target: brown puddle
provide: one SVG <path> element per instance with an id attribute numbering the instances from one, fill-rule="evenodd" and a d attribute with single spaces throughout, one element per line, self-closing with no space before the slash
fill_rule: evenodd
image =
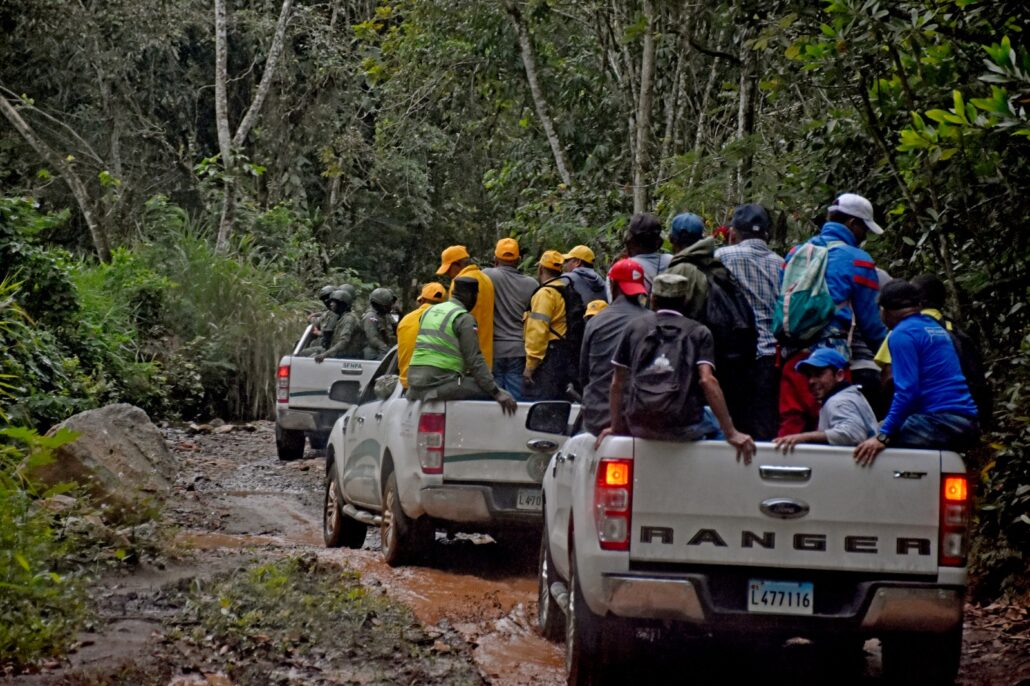
<path id="1" fill-rule="evenodd" d="M 521 686 L 558 684 L 563 682 L 563 646 L 549 642 L 535 632 L 532 611 L 536 604 L 537 582 L 524 563 L 512 572 L 507 560 L 493 558 L 502 552 L 495 546 L 459 546 L 441 545 L 438 541 L 428 563 L 435 567 L 411 566 L 393 569 L 384 563 L 380 551 L 364 550 L 327 553 L 335 559 L 344 561 L 366 578 L 381 582 L 391 597 L 409 606 L 421 623 L 431 626 L 446 619 L 473 647 L 477 666 L 490 683 L 500 686 Z"/>

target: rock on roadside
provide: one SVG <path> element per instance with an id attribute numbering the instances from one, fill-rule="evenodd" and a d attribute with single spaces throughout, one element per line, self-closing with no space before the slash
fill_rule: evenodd
<path id="1" fill-rule="evenodd" d="M 177 465 L 157 428 L 142 409 L 130 404 L 120 403 L 77 414 L 50 429 L 49 436 L 63 427 L 80 434 L 75 441 L 58 449 L 53 462 L 35 470 L 34 476 L 49 484 L 72 481 L 83 485 L 98 503 L 107 505 L 107 512 L 116 519 L 130 513 L 142 514 L 160 503 L 169 492 L 177 471 Z"/>

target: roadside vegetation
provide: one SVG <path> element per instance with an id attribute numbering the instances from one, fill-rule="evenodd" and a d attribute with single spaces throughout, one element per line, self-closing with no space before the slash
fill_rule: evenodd
<path id="1" fill-rule="evenodd" d="M 980 475 L 978 529 L 973 568 L 977 598 L 1030 594 L 1030 235 L 1024 226 L 1030 205 L 1030 55 L 1025 47 L 1030 5 L 1020 0 L 851 0 L 685 3 L 512 0 L 491 3 L 342 0 L 328 2 L 216 1 L 226 22 L 217 24 L 210 0 L 163 3 L 13 0 L 0 6 L 0 139 L 0 387 L 1 515 L 21 532 L 0 554 L 0 578 L 49 609 L 46 641 L 14 636 L 0 640 L 0 659 L 29 659 L 58 647 L 81 615 L 72 580 L 56 582 L 75 542 L 55 534 L 55 516 L 37 505 L 49 496 L 19 477 L 19 466 L 52 448 L 36 434 L 74 413 L 116 401 L 133 402 L 156 419 L 267 417 L 273 411 L 275 359 L 295 341 L 320 285 L 350 281 L 364 294 L 377 285 L 395 287 L 409 306 L 447 244 L 462 243 L 485 262 L 497 237 L 516 234 L 529 261 L 544 248 L 591 244 L 604 266 L 616 256 L 621 231 L 634 211 L 696 211 L 717 227 L 737 201 L 762 202 L 775 217 L 774 247 L 781 250 L 811 234 L 830 199 L 851 190 L 872 199 L 889 230 L 867 247 L 894 277 L 938 272 L 950 288 L 952 315 L 983 342 L 997 401 L 992 426 L 969 465 Z"/>

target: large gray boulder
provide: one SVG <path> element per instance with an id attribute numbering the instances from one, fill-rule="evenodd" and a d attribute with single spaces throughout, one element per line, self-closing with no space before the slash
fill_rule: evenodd
<path id="1" fill-rule="evenodd" d="M 49 436 L 63 427 L 79 434 L 77 439 L 56 451 L 54 462 L 35 471 L 36 477 L 49 484 L 72 481 L 81 484 L 99 504 L 104 505 L 112 520 L 145 515 L 159 506 L 169 492 L 176 475 L 177 465 L 158 430 L 143 410 L 130 404 L 120 403 L 77 414 L 50 429 Z"/>

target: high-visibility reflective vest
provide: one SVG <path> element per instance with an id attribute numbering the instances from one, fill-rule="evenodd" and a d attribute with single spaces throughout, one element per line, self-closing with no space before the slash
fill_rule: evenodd
<path id="1" fill-rule="evenodd" d="M 414 366 L 426 366 L 453 371 L 459 373 L 463 372 L 465 367 L 458 340 L 453 325 L 455 318 L 468 310 L 451 300 L 431 306 L 423 315 L 410 364 Z"/>

